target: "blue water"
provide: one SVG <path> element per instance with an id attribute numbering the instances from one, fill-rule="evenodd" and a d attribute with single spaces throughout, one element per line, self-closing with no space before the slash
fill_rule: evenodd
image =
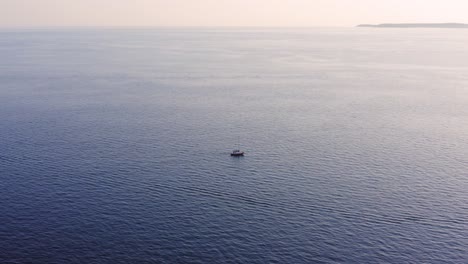
<path id="1" fill-rule="evenodd" d="M 468 263 L 468 47 L 468 35 L 465 30 L 437 29 L 324 29 L 66 29 L 2 30 L 0 37 L 0 263 Z M 239 140 L 245 158 L 233 158 L 228 155 Z"/>

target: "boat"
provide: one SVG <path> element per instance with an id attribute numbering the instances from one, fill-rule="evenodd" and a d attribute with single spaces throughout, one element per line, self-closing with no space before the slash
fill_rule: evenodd
<path id="1" fill-rule="evenodd" d="M 237 157 L 244 156 L 244 152 L 237 149 L 238 150 L 233 150 L 231 154 L 231 156 Z"/>
<path id="2" fill-rule="evenodd" d="M 238 140 L 236 149 L 231 152 L 231 156 L 235 157 L 239 157 L 244 156 L 244 152 L 240 150 L 240 136 L 238 136 Z"/>

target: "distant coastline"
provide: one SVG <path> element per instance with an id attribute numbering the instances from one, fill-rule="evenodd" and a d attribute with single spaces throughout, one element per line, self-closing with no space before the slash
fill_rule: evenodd
<path id="1" fill-rule="evenodd" d="M 388 23 L 384 24 L 379 24 L 375 25 L 371 24 L 361 24 L 356 27 L 364 27 L 385 28 L 468 28 L 468 24 L 458 23 L 405 23 L 395 24 Z"/>

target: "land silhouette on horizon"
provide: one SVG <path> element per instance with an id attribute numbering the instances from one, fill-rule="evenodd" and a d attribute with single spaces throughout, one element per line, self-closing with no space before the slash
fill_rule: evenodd
<path id="1" fill-rule="evenodd" d="M 386 23 L 382 24 L 361 24 L 356 27 L 367 27 L 386 28 L 468 28 L 468 24 L 458 23 Z"/>

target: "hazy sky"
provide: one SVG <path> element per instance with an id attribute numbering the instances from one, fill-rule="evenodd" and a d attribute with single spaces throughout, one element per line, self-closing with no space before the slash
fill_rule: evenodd
<path id="1" fill-rule="evenodd" d="M 84 26 L 351 26 L 362 23 L 400 22 L 459 22 L 468 23 L 468 0 L 0 0 L 0 27 Z"/>

